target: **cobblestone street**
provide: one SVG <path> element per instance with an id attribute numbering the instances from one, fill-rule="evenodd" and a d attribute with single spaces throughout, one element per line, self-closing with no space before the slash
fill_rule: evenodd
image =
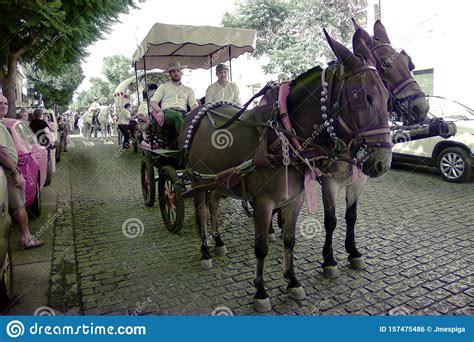
<path id="1" fill-rule="evenodd" d="M 192 200 L 186 200 L 186 220 L 181 234 L 176 235 L 166 231 L 157 205 L 153 208 L 144 207 L 140 185 L 140 155 L 121 150 L 116 144 L 87 146 L 75 138 L 75 147 L 63 157 L 59 172 L 66 181 L 59 190 L 57 209 L 63 211 L 55 224 L 51 281 L 48 305 L 62 314 L 111 315 L 210 315 L 217 310 L 231 310 L 234 315 L 254 315 L 253 302 L 254 289 L 252 285 L 255 263 L 253 248 L 253 221 L 246 216 L 239 201 L 223 199 L 219 213 L 223 236 L 229 252 L 225 257 L 214 257 L 214 269 L 203 271 L 200 266 L 200 242 L 196 235 Z M 339 197 L 338 220 L 334 246 L 341 274 L 337 279 L 327 279 L 322 274 L 322 248 L 324 236 L 321 198 L 317 215 L 309 218 L 305 207 L 299 217 L 295 255 L 296 272 L 307 293 L 307 299 L 297 303 L 285 293 L 286 282 L 282 274 L 282 244 L 277 231 L 277 242 L 272 242 L 266 262 L 266 283 L 274 309 L 271 315 L 472 315 L 473 273 L 474 183 L 456 184 L 447 183 L 434 174 L 394 169 L 382 178 L 370 180 L 360 200 L 356 233 L 359 250 L 364 254 L 367 266 L 362 272 L 349 269 L 344 243 L 345 228 L 344 215 L 344 197 Z"/>

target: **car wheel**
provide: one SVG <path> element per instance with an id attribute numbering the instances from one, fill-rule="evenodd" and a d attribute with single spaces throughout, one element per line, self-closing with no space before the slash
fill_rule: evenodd
<path id="1" fill-rule="evenodd" d="M 446 181 L 459 183 L 467 180 L 471 177 L 472 173 L 472 168 L 467 151 L 461 148 L 457 147 L 450 147 L 442 150 L 437 159 L 436 165 L 441 174 L 442 178 Z"/>
<path id="2" fill-rule="evenodd" d="M 36 192 L 35 197 L 33 202 L 28 208 L 28 210 L 31 215 L 31 216 L 36 218 L 40 216 L 41 212 L 41 192 L 40 181 L 39 177 L 38 177 L 36 185 Z"/>
<path id="3" fill-rule="evenodd" d="M 0 275 L 1 276 L 0 283 L 0 313 L 3 313 L 9 306 L 13 298 L 13 272 L 11 254 L 8 248 L 5 259 L 3 263 L 2 271 Z"/>

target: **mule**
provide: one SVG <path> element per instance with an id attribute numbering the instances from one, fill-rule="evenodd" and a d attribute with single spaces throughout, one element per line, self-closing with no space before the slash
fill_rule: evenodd
<path id="1" fill-rule="evenodd" d="M 213 104 L 196 108 L 186 118 L 180 138 L 180 146 L 185 155 L 184 162 L 193 175 L 192 182 L 194 189 L 203 190 L 210 184 L 205 175 L 222 173 L 237 166 L 239 172 L 237 184 L 231 182 L 232 174 L 222 182 L 229 186 L 218 186 L 210 198 L 211 215 L 215 220 L 217 208 L 212 205 L 214 198 L 221 194 L 253 202 L 254 209 L 256 272 L 254 282 L 256 289 L 254 304 L 256 311 L 271 311 L 271 303 L 264 284 L 264 263 L 268 250 L 268 233 L 273 210 L 280 208 L 283 226 L 284 261 L 283 266 L 289 295 L 296 299 L 305 299 L 305 292 L 294 271 L 293 262 L 296 222 L 304 200 L 305 178 L 312 179 L 314 168 L 309 161 L 309 157 L 289 158 L 288 132 L 281 129 L 281 123 L 274 116 L 273 103 L 269 102 L 261 107 L 247 112 L 225 130 L 217 129 L 217 123 L 232 117 L 239 109 L 229 105 Z M 391 163 L 391 145 L 389 141 L 388 115 L 387 108 L 388 93 L 375 68 L 334 40 L 325 32 L 326 38 L 331 48 L 338 58 L 338 63 L 323 70 L 317 66 L 294 80 L 288 99 L 289 114 L 298 138 L 302 141 L 311 140 L 310 145 L 315 153 L 325 153 L 326 158 L 335 161 L 343 157 L 346 162 L 370 177 L 377 177 L 387 172 Z M 201 239 L 201 265 L 205 268 L 213 267 L 207 236 L 207 211 L 205 191 L 195 193 L 194 198 L 197 228 Z M 274 165 L 256 165 L 257 148 L 267 149 L 264 138 L 268 136 L 268 145 L 274 147 L 280 138 L 282 149 L 277 149 Z M 332 153 L 337 146 L 344 146 L 348 149 L 347 158 Z M 335 111 L 327 105 L 332 96 L 340 100 Z M 225 246 L 217 230 L 214 236 L 217 247 L 221 249 Z M 222 148 L 219 135 L 232 143 Z M 364 150 L 363 163 L 357 161 L 357 155 Z M 354 35 L 360 38 L 360 30 Z M 344 126 L 353 132 L 348 134 Z M 319 134 L 313 134 L 316 126 Z"/>
<path id="2" fill-rule="evenodd" d="M 404 120 L 405 124 L 412 124 L 425 122 L 427 113 L 429 109 L 429 104 L 421 88 L 411 74 L 415 67 L 410 57 L 404 50 L 397 52 L 391 45 L 385 28 L 378 19 L 374 25 L 374 37 L 372 37 L 353 20 L 354 27 L 360 32 L 360 38 L 355 36 L 353 40 L 353 51 L 375 66 L 382 80 L 389 92 L 388 110 Z M 346 191 L 346 211 L 345 215 L 346 227 L 345 247 L 351 267 L 355 269 L 361 269 L 365 267 L 365 263 L 362 254 L 356 247 L 355 232 L 355 227 L 357 219 L 357 206 L 359 198 L 367 182 L 367 177 L 363 174 L 357 182 L 353 181 L 350 169 L 343 163 L 337 162 L 321 166 L 323 174 L 320 178 L 324 211 L 325 242 L 323 249 L 323 274 L 331 278 L 339 275 L 332 245 L 333 234 L 337 225 L 336 212 L 336 202 L 338 191 Z"/>
<path id="3" fill-rule="evenodd" d="M 425 94 L 411 73 L 416 68 L 410 56 L 403 49 L 399 52 L 393 48 L 385 28 L 379 19 L 374 23 L 374 36 L 372 37 L 352 19 L 355 29 L 360 30 L 362 39 L 371 52 L 369 57 L 371 61 L 376 67 L 382 80 L 388 89 L 390 94 L 389 105 L 389 111 L 394 113 L 408 125 L 421 123 L 426 121 L 429 108 L 429 104 Z M 355 53 L 358 53 L 359 45 L 355 44 L 353 47 Z"/>

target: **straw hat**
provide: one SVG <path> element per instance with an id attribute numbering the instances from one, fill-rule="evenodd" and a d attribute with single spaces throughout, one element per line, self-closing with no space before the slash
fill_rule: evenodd
<path id="1" fill-rule="evenodd" d="M 175 62 L 172 62 L 168 64 L 166 68 L 166 72 L 170 72 L 172 70 L 181 70 L 187 68 L 187 65 L 181 65 L 179 61 Z"/>

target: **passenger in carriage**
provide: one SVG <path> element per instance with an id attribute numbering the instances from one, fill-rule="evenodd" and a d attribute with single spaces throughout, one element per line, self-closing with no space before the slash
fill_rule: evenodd
<path id="1" fill-rule="evenodd" d="M 216 101 L 228 101 L 241 106 L 240 96 L 240 92 L 238 87 L 236 83 L 229 81 L 229 69 L 227 65 L 223 64 L 217 64 L 216 69 L 217 81 L 209 86 L 206 92 L 205 103 L 210 103 Z"/>
<path id="2" fill-rule="evenodd" d="M 154 83 L 150 83 L 149 85 L 148 83 L 148 92 L 145 90 L 143 90 L 142 95 L 143 100 L 140 104 L 138 110 L 138 114 L 144 115 L 148 118 L 148 105 L 149 99 L 153 96 L 156 91 L 158 87 L 158 85 Z"/>
<path id="3" fill-rule="evenodd" d="M 177 137 L 179 134 L 185 115 L 188 110 L 187 106 L 191 110 L 198 106 L 194 92 L 191 88 L 185 86 L 181 83 L 182 69 L 186 68 L 186 65 L 182 65 L 178 62 L 171 62 L 168 66 L 166 71 L 170 74 L 171 81 L 160 85 L 150 101 L 150 105 L 153 111 L 153 116 L 159 125 L 171 128 L 175 131 Z M 158 102 L 161 102 L 161 107 L 159 106 Z"/>

